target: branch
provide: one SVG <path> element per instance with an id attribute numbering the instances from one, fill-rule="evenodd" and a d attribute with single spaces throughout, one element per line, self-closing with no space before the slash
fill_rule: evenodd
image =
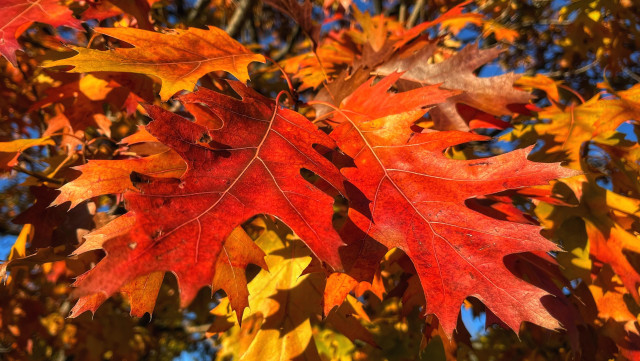
<path id="1" fill-rule="evenodd" d="M 425 0 L 418 0 L 415 5 L 413 10 L 407 22 L 406 27 L 410 28 L 414 26 L 417 20 L 421 10 L 424 6 L 425 4 Z"/>
<path id="2" fill-rule="evenodd" d="M 248 17 L 249 12 L 255 0 L 241 0 L 238 2 L 238 6 L 232 16 L 226 29 L 227 34 L 232 37 L 236 37 L 241 30 Z"/>
<path id="3" fill-rule="evenodd" d="M 407 6 L 406 0 L 401 0 L 400 3 L 399 11 L 398 20 L 401 24 L 403 22 L 406 20 Z"/>
<path id="4" fill-rule="evenodd" d="M 373 0 L 374 10 L 375 15 L 382 14 L 383 10 L 383 7 L 382 0 Z"/>
<path id="5" fill-rule="evenodd" d="M 640 82 L 640 76 L 637 74 L 628 69 L 628 67 L 625 67 L 621 70 L 630 77 L 637 82 Z"/>
<path id="6" fill-rule="evenodd" d="M 286 44 L 273 58 L 275 62 L 279 62 L 281 60 L 290 52 L 293 47 L 294 43 L 300 32 L 300 26 L 296 24 Z"/>
<path id="7" fill-rule="evenodd" d="M 16 165 L 12 169 L 17 171 L 34 177 L 42 181 L 61 185 L 65 182 L 62 180 L 48 177 L 36 172 L 31 171 L 24 168 L 20 166 Z"/>
<path id="8" fill-rule="evenodd" d="M 578 69 L 571 71 L 559 71 L 544 73 L 539 73 L 542 75 L 553 78 L 554 77 L 562 76 L 567 77 L 573 75 L 577 75 L 585 72 L 589 70 L 597 65 L 597 60 L 594 60 L 594 61 Z"/>

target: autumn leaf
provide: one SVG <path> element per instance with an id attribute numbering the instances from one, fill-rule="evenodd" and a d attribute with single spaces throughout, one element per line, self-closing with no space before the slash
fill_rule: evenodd
<path id="1" fill-rule="evenodd" d="M 609 264 L 619 277 L 629 292 L 636 300 L 640 300 L 638 289 L 640 282 L 640 276 L 625 254 L 625 250 L 640 253 L 640 248 L 637 237 L 632 230 L 624 226 L 621 221 L 640 218 L 640 200 L 626 197 L 604 189 L 585 180 L 584 176 L 562 180 L 562 184 L 568 184 L 572 191 L 578 194 L 580 202 L 579 206 L 554 206 L 542 203 L 536 210 L 542 224 L 553 232 L 561 232 L 564 227 L 570 226 L 570 233 L 577 234 L 585 231 L 587 238 L 572 242 L 570 237 L 564 237 L 566 250 L 571 252 L 561 255 L 558 259 L 561 264 L 568 266 L 573 263 L 573 270 L 578 266 L 585 268 L 591 268 L 591 259 Z M 583 224 L 571 222 L 573 218 L 581 219 Z M 557 192 L 560 193 L 567 190 L 559 188 L 559 183 Z"/>
<path id="2" fill-rule="evenodd" d="M 145 313 L 152 314 L 155 306 L 157 297 L 164 277 L 164 272 L 154 272 L 150 274 L 141 276 L 126 284 L 119 290 L 128 300 L 131 308 L 130 315 L 136 317 L 143 317 Z M 109 298 L 103 293 L 97 293 L 90 295 L 81 297 L 76 303 L 69 313 L 69 317 L 75 318 L 83 313 L 88 311 L 95 315 L 96 310 Z"/>
<path id="3" fill-rule="evenodd" d="M 627 324 L 630 329 L 636 328 L 633 324 L 637 321 L 640 314 L 637 306 L 633 308 L 633 301 L 631 301 L 626 289 L 620 280 L 619 276 L 615 275 L 610 267 L 606 267 L 601 270 L 593 284 L 589 286 L 591 292 L 597 305 L 598 311 L 598 317 L 606 321 L 611 319 L 616 322 Z M 635 308 L 636 314 L 632 313 L 630 309 Z"/>
<path id="4" fill-rule="evenodd" d="M 217 259 L 212 286 L 213 292 L 222 289 L 227 293 L 230 304 L 240 321 L 244 310 L 248 305 L 248 295 L 245 269 L 249 263 L 255 264 L 263 268 L 268 269 L 264 259 L 264 253 L 252 240 L 241 227 L 236 227 L 227 239 L 223 247 L 223 254 Z M 152 314 L 156 304 L 156 300 L 164 277 L 164 272 L 157 271 L 152 273 L 140 276 L 122 286 L 119 291 L 128 299 L 131 307 L 130 315 L 137 317 L 143 317 L 145 313 Z M 131 231 L 135 224 L 135 216 L 130 212 L 117 218 L 95 231 L 85 235 L 85 242 L 72 254 L 76 255 L 93 250 L 102 249 L 105 243 L 111 239 L 125 235 Z M 76 317 L 89 310 L 93 315 L 106 300 L 108 296 L 101 292 L 81 297 L 70 311 L 69 317 Z M 79 280 L 85 276 L 81 275 Z"/>
<path id="5" fill-rule="evenodd" d="M 100 292 L 111 295 L 125 283 L 145 274 L 161 270 L 174 272 L 177 276 L 181 291 L 181 303 L 186 306 L 201 287 L 210 285 L 214 275 L 214 266 L 226 238 L 233 229 L 254 215 L 262 213 L 271 214 L 281 219 L 293 229 L 319 258 L 335 268 L 340 268 L 338 249 L 342 242 L 331 224 L 333 199 L 308 183 L 299 173 L 302 168 L 312 171 L 338 189 L 342 189 L 342 177 L 335 167 L 312 148 L 312 143 L 334 148 L 334 142 L 300 115 L 292 111 L 276 108 L 276 104 L 237 82 L 231 82 L 232 87 L 242 96 L 240 100 L 204 89 L 179 98 L 184 103 L 197 103 L 207 106 L 210 111 L 225 121 L 221 128 L 209 129 L 155 106 L 147 106 L 146 110 L 154 120 L 146 127 L 152 135 L 178 153 L 187 164 L 187 171 L 180 179 L 149 177 L 133 172 L 132 183 L 140 191 L 124 193 L 128 210 L 135 213 L 136 223 L 131 233 L 108 242 L 103 246 L 108 255 L 77 284 L 79 296 Z"/>
<path id="6" fill-rule="evenodd" d="M 83 19 L 94 19 L 101 20 L 120 15 L 124 12 L 133 16 L 136 20 L 139 28 L 147 30 L 154 30 L 149 20 L 150 2 L 143 0 L 110 0 L 108 1 L 102 1 L 94 3 L 89 3 L 89 8 L 82 13 L 81 15 Z"/>
<path id="7" fill-rule="evenodd" d="M 623 123 L 630 120 L 637 119 L 640 115 L 640 86 L 634 86 L 626 91 L 618 93 L 616 97 L 603 97 L 600 93 L 582 104 L 569 104 L 563 107 L 553 105 L 540 109 L 537 116 L 542 119 L 549 119 L 550 121 L 516 126 L 513 134 L 505 134 L 504 139 L 518 138 L 522 139 L 541 138 L 545 139 L 545 143 L 541 149 L 539 156 L 549 159 L 562 160 L 568 159 L 572 167 L 580 169 L 581 147 L 585 142 L 590 141 L 598 142 L 607 145 L 616 145 L 621 141 L 615 137 L 615 130 Z M 531 84 L 544 90 L 548 84 Z M 552 91 L 549 97 L 555 96 Z"/>
<path id="8" fill-rule="evenodd" d="M 506 27 L 497 22 L 490 20 L 485 20 L 483 26 L 483 35 L 487 36 L 493 34 L 497 41 L 504 41 L 509 43 L 513 43 L 520 35 L 517 31 Z"/>
<path id="9" fill-rule="evenodd" d="M 141 158 L 114 160 L 91 160 L 86 164 L 76 167 L 82 174 L 77 178 L 59 188 L 60 194 L 51 204 L 58 205 L 71 201 L 71 209 L 85 200 L 104 194 L 121 194 L 128 190 L 136 190 L 130 178 L 132 172 L 163 178 L 179 178 L 185 171 L 186 165 L 180 156 L 173 150 L 168 150 L 161 153 Z"/>
<path id="10" fill-rule="evenodd" d="M 331 134 L 343 151 L 354 158 L 356 167 L 341 170 L 347 179 L 361 190 L 370 201 L 370 216 L 362 216 L 353 221 L 388 248 L 399 247 L 410 257 L 420 278 L 427 302 L 427 313 L 435 313 L 449 336 L 456 326 L 460 305 L 466 297 L 472 295 L 481 300 L 511 328 L 517 330 L 521 322 L 530 321 L 552 329 L 559 325 L 547 312 L 539 300 L 546 293 L 513 276 L 504 266 L 502 258 L 514 253 L 554 250 L 555 246 L 540 235 L 538 227 L 497 220 L 467 208 L 465 201 L 469 198 L 548 182 L 555 178 L 577 173 L 554 164 L 533 163 L 526 159 L 528 150 L 523 149 L 490 158 L 464 161 L 447 159 L 442 153 L 447 147 L 486 138 L 468 133 L 448 132 L 413 133 L 409 127 L 425 113 L 414 106 L 397 113 L 401 103 L 417 98 L 412 92 L 389 95 L 385 92 L 401 75 L 397 74 L 383 79 L 373 86 L 371 81 L 363 85 L 349 98 L 344 101 L 336 121 L 341 123 Z M 431 86 L 411 91 L 433 93 L 422 105 L 427 106 L 450 96 L 449 92 Z M 366 106 L 375 103 L 376 107 Z"/>
<path id="11" fill-rule="evenodd" d="M 105 103 L 112 105 L 115 110 L 125 108 L 128 113 L 133 113 L 141 101 L 145 100 L 150 101 L 154 98 L 151 96 L 152 81 L 147 77 L 135 74 L 123 74 L 103 73 L 97 76 L 89 74 L 76 81 L 67 83 L 60 86 L 52 87 L 45 90 L 47 96 L 31 105 L 30 110 L 34 111 L 55 104 L 54 109 L 64 120 L 57 117 L 52 117 L 46 134 L 51 134 L 66 127 L 73 131 L 82 131 L 91 126 L 98 127 L 105 135 L 110 136 L 111 119 L 106 116 L 104 108 Z"/>
<path id="12" fill-rule="evenodd" d="M 33 234 L 33 226 L 29 224 L 24 225 L 9 252 L 9 256 L 5 262 L 0 262 L 0 281 L 4 283 L 10 283 L 10 279 L 8 279 L 7 275 L 7 271 L 9 267 L 12 260 L 23 258 L 26 256 L 26 247 L 27 243 L 31 241 Z"/>
<path id="13" fill-rule="evenodd" d="M 490 77 L 482 78 L 476 76 L 473 71 L 497 57 L 501 51 L 497 48 L 481 50 L 475 43 L 465 47 L 459 52 L 442 62 L 433 64 L 428 62 L 434 51 L 434 47 L 425 47 L 407 56 L 397 56 L 376 69 L 376 73 L 380 75 L 388 75 L 394 72 L 404 72 L 401 78 L 409 82 L 404 89 L 411 89 L 419 86 L 439 84 L 445 89 L 462 91 L 462 93 L 436 106 L 430 113 L 437 129 L 442 130 L 469 130 L 468 125 L 458 112 L 456 104 L 461 103 L 480 110 L 486 113 L 498 116 L 514 114 L 507 106 L 513 104 L 527 104 L 530 98 L 529 94 L 513 87 L 513 83 L 517 80 L 519 76 L 511 73 Z"/>
<path id="14" fill-rule="evenodd" d="M 54 198 L 58 195 L 55 189 L 44 186 L 32 186 L 29 191 L 34 195 L 36 200 L 34 204 L 21 213 L 12 220 L 13 223 L 22 225 L 31 224 L 34 228 L 30 246 L 34 248 L 41 248 L 61 246 L 71 246 L 77 244 L 81 234 L 77 233 L 80 229 L 89 230 L 95 227 L 93 216 L 95 212 L 95 207 L 84 204 L 78 206 L 71 210 L 65 205 L 53 207 L 49 207 Z"/>
<path id="15" fill-rule="evenodd" d="M 540 74 L 536 74 L 535 76 L 523 76 L 518 79 L 514 84 L 527 90 L 535 89 L 539 89 L 544 91 L 549 99 L 557 103 L 560 101 L 560 97 L 558 89 L 559 81 L 555 81 L 550 78 Z"/>
<path id="16" fill-rule="evenodd" d="M 314 44 L 314 48 L 318 46 L 321 28 L 320 25 L 314 23 L 312 19 L 312 11 L 313 5 L 309 0 L 305 0 L 302 5 L 296 0 L 265 0 L 266 3 L 292 18 L 308 36 Z"/>
<path id="17" fill-rule="evenodd" d="M 18 163 L 17 159 L 21 152 L 31 147 L 49 145 L 54 145 L 55 143 L 52 139 L 48 137 L 43 138 L 25 139 L 19 139 L 7 142 L 0 142 L 0 169 L 7 170 L 14 166 Z"/>
<path id="18" fill-rule="evenodd" d="M 355 289 L 359 282 L 345 273 L 333 273 L 328 276 L 323 296 L 323 314 L 327 316 L 333 308 L 341 305 L 347 296 L 347 294 Z"/>
<path id="19" fill-rule="evenodd" d="M 207 73 L 214 71 L 227 71 L 244 83 L 249 79 L 247 67 L 252 61 L 264 62 L 264 57 L 251 52 L 226 34 L 223 30 L 211 26 L 207 30 L 193 28 L 182 30 L 176 29 L 166 33 L 159 33 L 131 28 L 94 28 L 97 32 L 131 44 L 135 48 L 120 48 L 110 51 L 102 51 L 75 47 L 71 47 L 79 54 L 67 59 L 46 62 L 42 65 L 48 67 L 69 65 L 74 66 L 72 72 L 87 72 L 106 71 L 140 73 L 154 76 L 162 80 L 161 99 L 165 101 L 180 90 L 193 90 L 198 80 Z"/>
<path id="20" fill-rule="evenodd" d="M 311 261 L 310 253 L 300 240 L 284 241 L 272 230 L 267 230 L 256 242 L 267 254 L 265 259 L 270 272 L 262 270 L 249 284 L 249 312 L 244 315 L 244 328 L 252 320 L 257 320 L 256 324 L 250 323 L 249 327 L 258 330 L 249 334 L 250 338 L 242 341 L 243 348 L 234 351 L 234 357 L 240 360 L 264 359 L 269 360 L 319 360 L 313 339 L 310 316 L 320 313 L 320 303 L 323 278 L 321 273 L 301 275 Z M 231 310 L 229 300 L 224 298 L 212 313 L 221 316 L 228 314 Z M 219 332 L 227 330 L 210 329 L 210 332 Z M 225 354 L 224 348 L 220 353 Z"/>
<path id="21" fill-rule="evenodd" d="M 0 6 L 0 48 L 0 53 L 15 66 L 17 67 L 17 60 L 15 52 L 21 48 L 17 38 L 34 22 L 39 22 L 49 24 L 53 26 L 67 26 L 82 31 L 81 22 L 72 16 L 72 11 L 58 0 L 4 0 Z"/>
<path id="22" fill-rule="evenodd" d="M 212 283 L 212 290 L 216 290 L 221 289 L 225 291 L 231 308 L 235 313 L 239 322 L 242 320 L 245 308 L 249 306 L 248 300 L 249 294 L 245 270 L 248 264 L 255 264 L 268 271 L 268 266 L 265 260 L 265 254 L 261 249 L 246 233 L 241 227 L 236 227 L 227 239 L 223 247 L 223 253 L 218 259 L 216 263 L 214 277 Z"/>

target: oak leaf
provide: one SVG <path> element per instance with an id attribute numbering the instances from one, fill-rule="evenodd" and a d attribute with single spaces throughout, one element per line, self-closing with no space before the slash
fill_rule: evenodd
<path id="1" fill-rule="evenodd" d="M 480 110 L 486 113 L 498 116 L 514 114 L 507 106 L 513 104 L 527 104 L 530 98 L 529 94 L 513 87 L 513 83 L 518 79 L 518 75 L 511 73 L 485 78 L 481 78 L 472 73 L 476 69 L 497 57 L 501 51 L 497 48 L 482 50 L 478 48 L 477 44 L 472 44 L 465 47 L 459 52 L 442 62 L 433 64 L 428 62 L 429 58 L 434 54 L 435 48 L 427 46 L 408 55 L 399 55 L 377 68 L 376 73 L 380 75 L 388 75 L 394 72 L 404 72 L 401 79 L 408 81 L 404 89 L 411 89 L 419 86 L 441 84 L 444 89 L 458 90 L 462 93 L 436 106 L 430 113 L 438 130 L 469 130 L 468 125 L 455 108 L 458 102 Z"/>
<path id="2" fill-rule="evenodd" d="M 135 190 L 130 177 L 132 172 L 158 177 L 179 178 L 185 171 L 186 165 L 180 156 L 173 150 L 168 150 L 161 153 L 141 158 L 117 160 L 91 160 L 85 164 L 74 168 L 83 173 L 77 178 L 59 188 L 60 193 L 51 205 L 59 205 L 71 201 L 71 208 L 90 198 L 107 194 L 121 194 L 128 190 Z"/>
<path id="3" fill-rule="evenodd" d="M 67 26 L 82 31 L 81 22 L 72 16 L 72 11 L 59 0 L 4 0 L 0 6 L 0 40 L 0 53 L 15 66 L 17 66 L 16 50 L 22 49 L 17 39 L 33 22 L 39 22 L 48 24 L 54 26 Z"/>
<path id="4" fill-rule="evenodd" d="M 209 26 L 208 30 L 193 28 L 182 30 L 176 29 L 164 34 L 132 28 L 94 28 L 96 32 L 121 40 L 134 46 L 134 48 L 119 48 L 109 51 L 72 47 L 78 54 L 70 58 L 45 62 L 43 66 L 48 67 L 69 65 L 74 66 L 71 72 L 85 72 L 106 71 L 140 73 L 154 76 L 162 80 L 161 99 L 166 100 L 180 90 L 193 90 L 199 78 L 212 71 L 227 71 L 244 83 L 249 79 L 247 68 L 252 61 L 264 62 L 264 56 L 253 53 L 218 28 Z"/>
<path id="5" fill-rule="evenodd" d="M 525 138 L 544 139 L 545 143 L 536 156 L 543 157 L 547 160 L 569 160 L 572 167 L 579 169 L 582 145 L 588 141 L 593 141 L 608 145 L 615 145 L 619 143 L 615 131 L 623 122 L 634 121 L 640 118 L 640 86 L 636 85 L 625 91 L 619 92 L 612 96 L 605 96 L 599 94 L 581 104 L 571 104 L 564 106 L 553 104 L 538 111 L 537 118 L 546 119 L 550 121 L 539 121 L 535 123 L 516 126 L 513 133 L 505 135 L 505 139 Z M 551 100 L 555 95 L 546 82 L 541 84 L 530 84 L 537 88 L 549 91 L 548 96 Z"/>
<path id="6" fill-rule="evenodd" d="M 341 170 L 347 179 L 362 191 L 370 201 L 369 214 L 353 220 L 368 234 L 389 248 L 398 247 L 410 257 L 420 278 L 427 302 L 427 313 L 435 313 L 449 336 L 456 326 L 460 306 L 465 297 L 472 295 L 481 300 L 510 327 L 517 330 L 521 322 L 530 321 L 549 328 L 557 327 L 558 323 L 545 311 L 540 300 L 546 293 L 512 275 L 503 264 L 503 257 L 514 253 L 555 250 L 555 245 L 541 236 L 536 226 L 497 220 L 472 210 L 464 204 L 467 199 L 506 190 L 546 183 L 552 179 L 577 174 L 556 164 L 535 163 L 527 160 L 528 150 L 522 149 L 494 157 L 474 160 L 451 160 L 442 154 L 446 148 L 457 144 L 487 139 L 481 136 L 456 131 L 444 132 L 413 133 L 410 126 L 425 113 L 414 105 L 399 113 L 402 102 L 414 100 L 417 92 L 425 92 L 423 107 L 445 99 L 452 94 L 433 86 L 391 96 L 386 92 L 401 74 L 394 74 L 371 86 L 372 81 L 365 84 L 343 102 L 337 121 L 341 123 L 331 134 L 343 151 L 354 158 L 356 167 Z"/>
<path id="7" fill-rule="evenodd" d="M 619 276 L 615 275 L 610 267 L 602 268 L 595 281 L 589 288 L 598 308 L 598 317 L 606 321 L 610 319 L 623 324 L 628 324 L 629 328 L 635 328 L 633 325 L 638 319 L 639 314 L 637 305 L 635 308 L 635 313 L 631 311 L 629 306 L 633 304 L 626 289 L 620 280 Z"/>
<path id="8" fill-rule="evenodd" d="M 77 244 L 80 238 L 79 229 L 88 230 L 92 229 L 96 226 L 92 215 L 95 214 L 95 207 L 86 203 L 69 210 L 66 205 L 50 207 L 52 200 L 58 195 L 55 189 L 44 186 L 33 186 L 29 188 L 36 200 L 35 203 L 13 219 L 12 222 L 16 224 L 30 224 L 34 226 L 33 237 L 29 245 L 33 248 L 39 248 L 63 246 L 69 246 Z"/>
<path id="9" fill-rule="evenodd" d="M 538 206 L 536 212 L 542 224 L 554 233 L 562 231 L 562 227 L 572 226 L 571 232 L 575 234 L 586 234 L 586 237 L 577 241 L 564 236 L 565 247 L 570 253 L 563 254 L 558 257 L 559 262 L 566 265 L 567 269 L 580 267 L 585 268 L 591 268 L 591 259 L 609 264 L 622 281 L 624 285 L 636 301 L 640 300 L 638 289 L 640 285 L 640 275 L 624 253 L 628 251 L 640 253 L 638 238 L 631 227 L 625 227 L 624 222 L 640 219 L 640 200 L 626 197 L 602 188 L 582 177 L 577 177 L 562 180 L 562 184 L 569 185 L 572 191 L 579 195 L 580 206 L 553 206 L 543 203 Z M 571 223 L 574 218 L 582 220 L 582 224 Z M 562 188 L 557 191 L 562 193 Z"/>
<path id="10" fill-rule="evenodd" d="M 341 268 L 338 249 L 342 242 L 332 225 L 333 198 L 314 187 L 301 176 L 300 169 L 309 169 L 338 189 L 342 189 L 342 176 L 334 166 L 311 147 L 314 143 L 333 149 L 335 143 L 300 114 L 284 109 L 238 82 L 230 82 L 241 100 L 204 89 L 178 98 L 184 103 L 198 103 L 208 107 L 210 112 L 225 120 L 221 128 L 209 129 L 155 106 L 146 106 L 147 113 L 155 120 L 146 127 L 149 133 L 178 153 L 187 164 L 187 170 L 180 179 L 150 177 L 133 172 L 132 183 L 140 192 L 128 191 L 125 195 L 128 210 L 134 212 L 136 219 L 135 225 L 130 233 L 105 243 L 106 257 L 77 284 L 77 296 L 100 292 L 111 295 L 124 284 L 142 275 L 157 271 L 172 271 L 177 276 L 180 287 L 182 305 L 188 304 L 200 288 L 209 285 L 214 276 L 214 267 L 224 241 L 233 229 L 256 214 L 265 213 L 274 215 L 290 226 L 319 258 L 335 268 Z"/>
<path id="11" fill-rule="evenodd" d="M 138 27 L 147 30 L 154 30 L 149 20 L 150 4 L 147 0 L 110 0 L 108 1 L 102 1 L 94 3 L 89 3 L 89 8 L 84 11 L 81 15 L 83 19 L 96 19 L 100 21 L 112 17 L 126 13 L 132 16 L 136 19 Z"/>
<path id="12" fill-rule="evenodd" d="M 105 73 L 98 75 L 86 75 L 76 81 L 45 89 L 46 96 L 31 105 L 30 112 L 53 104 L 58 115 L 63 117 L 53 117 L 45 134 L 52 134 L 64 128 L 69 128 L 73 131 L 81 131 L 90 126 L 98 127 L 105 135 L 110 136 L 111 120 L 105 114 L 105 103 L 111 105 L 115 110 L 126 109 L 128 114 L 133 114 L 142 100 L 150 101 L 154 100 L 151 91 L 153 83 L 149 77 L 135 74 L 124 74 Z"/>
<path id="13" fill-rule="evenodd" d="M 249 263 L 255 264 L 263 268 L 268 269 L 264 259 L 264 253 L 252 240 L 241 227 L 236 227 L 227 239 L 223 247 L 223 254 L 217 259 L 212 286 L 213 291 L 221 289 L 226 292 L 231 306 L 240 320 L 244 310 L 248 305 L 248 295 L 245 269 Z M 131 307 L 130 315 L 137 317 L 143 317 L 145 313 L 152 314 L 165 272 L 157 271 L 139 277 L 123 285 L 119 291 L 128 299 Z M 127 234 L 135 224 L 135 216 L 130 212 L 117 218 L 95 231 L 85 235 L 85 241 L 72 255 L 76 255 L 93 250 L 102 249 L 105 242 L 113 238 Z M 108 298 L 106 294 L 99 292 L 94 294 L 81 297 L 71 310 L 69 317 L 76 317 L 89 310 L 94 315 L 97 310 Z"/>
<path id="14" fill-rule="evenodd" d="M 318 273 L 301 275 L 312 259 L 309 251 L 300 240 L 282 240 L 276 232 L 268 230 L 255 241 L 267 254 L 265 259 L 270 271 L 261 271 L 249 284 L 249 303 L 250 311 L 244 315 L 244 327 L 250 327 L 257 330 L 252 333 L 244 333 L 247 337 L 240 341 L 243 347 L 234 350 L 234 358 L 241 360 L 275 359 L 282 360 L 320 360 L 313 339 L 310 317 L 321 312 L 320 305 L 323 276 Z M 223 299 L 212 313 L 218 316 L 226 316 L 230 311 L 229 299 Z M 227 330 L 211 328 L 208 332 L 217 333 Z M 229 351 L 222 350 L 223 354 Z"/>

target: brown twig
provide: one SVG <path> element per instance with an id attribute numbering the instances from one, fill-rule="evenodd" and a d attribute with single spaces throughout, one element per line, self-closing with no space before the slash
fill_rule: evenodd
<path id="1" fill-rule="evenodd" d="M 18 165 L 12 167 L 12 169 L 36 178 L 45 182 L 48 182 L 61 185 L 65 182 L 64 181 L 60 179 L 51 178 L 38 173 L 26 169 Z"/>
<path id="2" fill-rule="evenodd" d="M 406 28 L 410 28 L 414 26 L 417 20 L 421 10 L 424 6 L 425 4 L 425 0 L 418 0 L 415 5 L 413 10 L 406 24 Z"/>
<path id="3" fill-rule="evenodd" d="M 232 37 L 236 37 L 242 29 L 244 24 L 248 17 L 249 11 L 253 5 L 254 0 L 238 0 L 238 6 L 232 16 L 226 29 L 227 34 Z"/>

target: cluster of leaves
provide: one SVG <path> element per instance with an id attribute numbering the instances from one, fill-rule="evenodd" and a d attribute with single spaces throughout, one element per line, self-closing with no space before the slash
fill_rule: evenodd
<path id="1" fill-rule="evenodd" d="M 0 272 L 5 284 L 0 302 L 0 351 L 10 358 L 170 359 L 186 350 L 223 359 L 401 360 L 422 359 L 640 359 L 640 239 L 640 152 L 631 132 L 619 133 L 620 126 L 640 118 L 640 86 L 618 91 L 605 79 L 588 102 L 561 82 L 540 74 L 521 77 L 512 73 L 480 77 L 477 71 L 500 57 L 501 49 L 485 46 L 495 40 L 515 44 L 524 31 L 503 21 L 509 12 L 523 12 L 519 6 L 489 1 L 460 3 L 432 18 L 424 9 L 441 8 L 426 1 L 374 4 L 376 16 L 343 1 L 323 3 L 324 21 L 319 24 L 320 7 L 291 0 L 242 1 L 234 5 L 222 1 L 170 2 L 166 0 L 106 1 L 12 0 L 0 3 L 2 72 L 0 107 L 0 168 L 6 178 L 1 206 L 4 232 L 16 237 Z M 584 25 L 604 44 L 595 57 L 614 71 L 625 70 L 632 54 L 610 39 L 636 15 L 624 12 L 606 17 L 605 29 Z M 493 327 L 478 335 L 469 334 L 461 318 L 461 306 Z M 569 13 L 599 6 L 597 2 L 564 7 L 559 21 L 583 22 Z M 460 42 L 461 35 L 478 30 L 481 38 L 477 43 Z M 554 34 L 549 37 L 561 47 L 571 43 Z M 567 59 L 579 57 L 565 49 Z M 561 67 L 576 65 L 560 59 Z"/>

